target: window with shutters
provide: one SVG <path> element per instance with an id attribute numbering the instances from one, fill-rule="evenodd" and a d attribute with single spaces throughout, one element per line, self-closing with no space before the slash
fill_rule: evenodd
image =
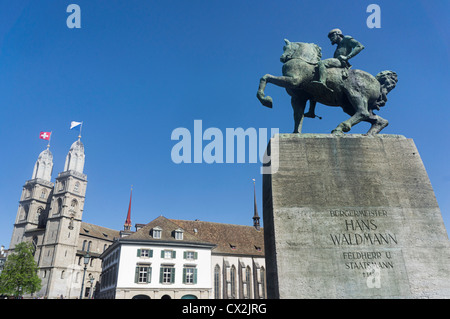
<path id="1" fill-rule="evenodd" d="M 160 269 L 160 283 L 166 284 L 170 284 L 174 283 L 175 279 L 175 269 L 173 265 L 162 265 Z"/>
<path id="2" fill-rule="evenodd" d="M 198 257 L 198 253 L 194 251 L 186 251 L 182 254 L 184 255 L 183 258 L 185 259 L 192 260 L 196 260 Z"/>
<path id="3" fill-rule="evenodd" d="M 197 268 L 194 266 L 185 266 L 183 269 L 183 283 L 186 284 L 196 284 L 197 282 Z"/>
<path id="4" fill-rule="evenodd" d="M 161 258 L 168 259 L 175 259 L 176 257 L 176 251 L 170 250 L 162 250 L 161 253 Z"/>
<path id="5" fill-rule="evenodd" d="M 153 256 L 153 250 L 149 249 L 138 249 L 137 252 L 137 257 L 148 258 L 154 257 Z"/>
<path id="6" fill-rule="evenodd" d="M 135 283 L 151 283 L 151 271 L 152 269 L 150 265 L 148 264 L 139 264 L 136 266 L 135 279 Z"/>

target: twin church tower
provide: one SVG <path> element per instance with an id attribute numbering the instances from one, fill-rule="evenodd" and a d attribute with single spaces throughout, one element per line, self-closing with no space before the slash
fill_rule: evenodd
<path id="1" fill-rule="evenodd" d="M 31 179 L 26 182 L 23 188 L 10 245 L 11 251 L 19 243 L 24 241 L 32 242 L 35 248 L 35 259 L 38 264 L 40 277 L 42 281 L 42 292 L 59 291 L 55 284 L 64 286 L 72 285 L 65 280 L 56 280 L 56 278 L 63 279 L 69 265 L 77 265 L 77 252 L 79 244 L 79 237 L 87 184 L 87 177 L 83 172 L 85 160 L 84 146 L 79 138 L 72 145 L 67 155 L 63 171 L 59 173 L 54 182 L 50 182 L 53 168 L 53 156 L 49 148 L 41 152 L 35 164 Z"/>

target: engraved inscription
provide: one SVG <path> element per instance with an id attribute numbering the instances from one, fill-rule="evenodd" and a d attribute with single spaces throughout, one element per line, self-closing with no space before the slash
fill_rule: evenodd
<path id="1" fill-rule="evenodd" d="M 336 234 L 330 234 L 331 241 L 335 245 L 381 245 L 388 244 L 386 245 L 398 244 L 398 242 L 396 234 L 385 232 L 380 232 L 375 219 L 346 219 L 343 220 L 343 230 L 344 232 Z M 380 216 L 387 217 L 387 211 L 383 210 L 331 210 L 330 213 L 331 217 L 375 217 Z"/>
<path id="2" fill-rule="evenodd" d="M 399 241 L 396 234 L 384 229 L 382 219 L 389 216 L 387 210 L 348 210 L 336 209 L 329 211 L 331 218 L 337 218 L 339 225 L 338 231 L 329 234 L 329 239 L 333 246 L 347 247 L 357 248 L 357 251 L 344 251 L 341 253 L 344 269 L 359 272 L 363 277 L 368 288 L 381 288 L 382 280 L 382 272 L 394 269 L 394 262 L 392 259 L 392 252 L 387 250 L 382 249 L 387 246 L 390 247 L 398 245 Z M 375 247 L 373 252 L 370 247 Z"/>

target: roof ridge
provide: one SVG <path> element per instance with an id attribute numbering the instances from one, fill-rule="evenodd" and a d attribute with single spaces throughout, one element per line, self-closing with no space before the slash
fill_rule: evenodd
<path id="1" fill-rule="evenodd" d="M 242 227 L 247 227 L 254 228 L 254 226 L 252 225 L 247 225 L 233 224 L 229 223 L 213 222 L 197 220 L 191 220 L 173 219 L 169 219 L 170 221 L 174 221 L 174 222 L 178 221 L 185 222 L 190 222 L 194 223 L 195 222 L 204 223 L 215 224 L 226 225 Z"/>

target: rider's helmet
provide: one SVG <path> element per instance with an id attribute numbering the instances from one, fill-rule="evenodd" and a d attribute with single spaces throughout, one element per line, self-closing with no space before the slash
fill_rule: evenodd
<path id="1" fill-rule="evenodd" d="M 328 38 L 329 38 L 334 34 L 336 34 L 342 37 L 343 37 L 343 34 L 341 30 L 337 28 L 333 29 L 328 33 Z"/>

